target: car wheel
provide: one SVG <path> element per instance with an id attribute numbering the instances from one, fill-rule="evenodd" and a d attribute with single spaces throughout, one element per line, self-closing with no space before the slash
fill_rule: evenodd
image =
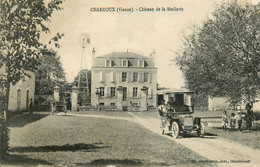
<path id="1" fill-rule="evenodd" d="M 204 138 L 205 131 L 205 127 L 204 123 L 201 122 L 198 130 L 197 131 L 198 136 L 202 138 L 203 136 Z"/>
<path id="2" fill-rule="evenodd" d="M 178 138 L 179 134 L 179 127 L 178 123 L 174 121 L 172 124 L 172 137 L 176 139 Z"/>

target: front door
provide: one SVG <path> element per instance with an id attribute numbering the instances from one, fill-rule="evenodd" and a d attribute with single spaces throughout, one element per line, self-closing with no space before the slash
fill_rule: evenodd
<path id="1" fill-rule="evenodd" d="M 127 87 L 123 87 L 123 101 L 126 101 L 127 99 Z"/>

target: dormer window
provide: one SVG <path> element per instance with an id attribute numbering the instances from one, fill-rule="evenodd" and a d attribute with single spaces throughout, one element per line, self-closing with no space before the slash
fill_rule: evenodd
<path id="1" fill-rule="evenodd" d="M 126 60 L 122 60 L 122 66 L 124 67 L 128 67 L 128 61 Z"/>
<path id="2" fill-rule="evenodd" d="M 144 60 L 139 60 L 138 66 L 140 67 L 144 67 Z"/>

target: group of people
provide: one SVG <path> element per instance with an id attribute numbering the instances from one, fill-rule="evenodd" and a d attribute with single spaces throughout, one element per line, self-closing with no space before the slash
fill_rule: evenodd
<path id="1" fill-rule="evenodd" d="M 226 111 L 224 110 L 222 117 L 222 127 L 223 131 L 226 131 L 229 123 L 231 130 L 235 130 L 237 128 L 241 133 L 242 129 L 242 126 L 243 120 L 246 121 L 246 128 L 249 130 L 251 130 L 252 126 L 253 116 L 253 112 L 252 107 L 253 109 L 253 103 L 248 101 L 245 108 L 247 112 L 246 114 L 242 114 L 241 109 L 242 108 L 238 108 L 238 111 L 236 116 L 235 113 L 231 113 L 231 115 L 230 117 L 228 116 Z"/>
<path id="2" fill-rule="evenodd" d="M 242 130 L 241 125 L 242 127 L 242 115 L 240 111 L 239 110 L 236 116 L 235 113 L 232 113 L 230 117 L 229 118 L 226 111 L 224 111 L 222 117 L 222 127 L 223 131 L 226 131 L 228 126 L 228 123 L 230 123 L 230 126 L 231 130 L 235 130 L 236 128 L 237 127 L 240 132 Z M 238 127 L 236 126 L 237 124 L 238 126 Z"/>

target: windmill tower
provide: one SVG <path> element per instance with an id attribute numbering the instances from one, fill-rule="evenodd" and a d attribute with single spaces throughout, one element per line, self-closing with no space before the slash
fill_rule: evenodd
<path id="1" fill-rule="evenodd" d="M 78 101 L 80 106 L 87 105 L 89 105 L 91 101 L 90 92 L 91 88 L 90 87 L 91 77 L 91 73 L 90 69 L 88 69 L 86 61 L 87 61 L 86 57 L 85 50 L 87 44 L 90 44 L 90 39 L 88 34 L 83 34 L 82 37 L 82 50 L 81 59 L 80 70 L 78 74 L 78 86 L 77 84 L 78 90 Z"/>

